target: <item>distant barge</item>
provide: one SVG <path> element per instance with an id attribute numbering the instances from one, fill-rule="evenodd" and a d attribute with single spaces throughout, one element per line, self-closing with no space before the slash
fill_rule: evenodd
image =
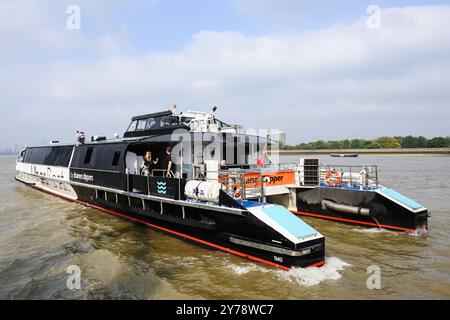
<path id="1" fill-rule="evenodd" d="M 331 153 L 330 155 L 331 157 L 340 158 L 357 158 L 359 155 L 355 153 L 350 153 L 352 154 L 345 153 L 341 154 Z"/>

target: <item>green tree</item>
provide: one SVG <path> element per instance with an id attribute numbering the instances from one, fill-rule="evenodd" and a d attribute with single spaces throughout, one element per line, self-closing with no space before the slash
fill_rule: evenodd
<path id="1" fill-rule="evenodd" d="M 392 137 L 380 137 L 370 143 L 369 148 L 372 149 L 397 149 L 401 148 L 401 146 L 400 142 L 396 139 Z"/>
<path id="2" fill-rule="evenodd" d="M 314 148 L 319 150 L 324 149 L 328 149 L 329 147 L 328 143 L 322 140 L 320 140 L 314 143 Z"/>
<path id="3" fill-rule="evenodd" d="M 350 148 L 353 149 L 360 149 L 361 147 L 360 140 L 358 139 L 353 139 L 350 143 Z"/>
<path id="4" fill-rule="evenodd" d="M 418 145 L 419 141 L 417 137 L 409 136 L 408 136 L 404 138 L 403 139 L 401 143 L 402 148 L 418 148 Z"/>
<path id="5" fill-rule="evenodd" d="M 368 149 L 366 148 L 370 148 L 370 146 L 372 142 L 373 141 L 367 140 L 360 140 L 361 148 Z"/>
<path id="6" fill-rule="evenodd" d="M 346 139 L 348 140 L 344 140 L 343 143 L 343 148 L 345 149 L 349 149 L 352 147 L 350 146 L 351 144 L 350 140 Z"/>
<path id="7" fill-rule="evenodd" d="M 440 137 L 436 137 L 430 140 L 429 139 L 428 146 L 430 148 L 443 148 L 448 147 L 448 141 L 446 138 Z"/>
<path id="8" fill-rule="evenodd" d="M 420 148 L 427 148 L 428 144 L 428 139 L 422 136 L 419 136 L 418 138 L 417 147 Z"/>
<path id="9" fill-rule="evenodd" d="M 334 149 L 343 149 L 343 142 L 341 141 L 330 141 L 328 142 L 329 148 Z"/>
<path id="10" fill-rule="evenodd" d="M 400 144 L 401 146 L 403 143 L 403 141 L 404 137 L 398 136 L 394 136 L 394 137 Z"/>

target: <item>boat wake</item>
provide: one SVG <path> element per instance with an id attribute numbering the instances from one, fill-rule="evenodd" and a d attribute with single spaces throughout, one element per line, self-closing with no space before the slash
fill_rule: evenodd
<path id="1" fill-rule="evenodd" d="M 366 234 L 374 234 L 387 233 L 389 234 L 396 235 L 397 233 L 393 231 L 387 229 L 379 228 L 354 228 L 353 231 Z"/>
<path id="2" fill-rule="evenodd" d="M 413 232 L 396 232 L 391 230 L 380 228 L 354 228 L 353 231 L 366 234 L 386 234 L 394 236 L 406 235 L 411 236 L 423 236 L 428 234 L 428 230 L 424 229 L 419 229 Z"/>
<path id="3" fill-rule="evenodd" d="M 243 275 L 256 271 L 265 273 L 274 271 L 268 268 L 261 267 L 252 263 L 248 263 L 250 264 L 244 266 L 240 265 L 232 264 L 227 264 L 226 267 L 230 269 L 237 275 Z"/>
<path id="4" fill-rule="evenodd" d="M 237 275 L 244 275 L 256 271 L 266 273 L 273 272 L 281 280 L 297 284 L 304 287 L 316 286 L 325 281 L 332 280 L 339 280 L 342 276 L 342 271 L 351 266 L 351 265 L 336 257 L 331 257 L 326 259 L 326 263 L 323 267 L 300 268 L 293 268 L 288 271 L 278 270 L 262 267 L 255 264 L 249 264 L 244 266 L 232 264 L 226 265 Z"/>
<path id="5" fill-rule="evenodd" d="M 429 235 L 429 231 L 425 229 L 419 229 L 413 232 L 406 232 L 405 234 L 409 235 L 410 236 L 414 236 L 418 237 L 425 236 Z"/>
<path id="6" fill-rule="evenodd" d="M 279 272 L 278 275 L 280 279 L 295 283 L 301 286 L 307 287 L 316 286 L 327 280 L 338 280 L 342 277 L 342 273 L 339 271 L 343 271 L 347 268 L 352 266 L 351 265 L 336 257 L 331 257 L 326 260 L 326 264 L 322 267 L 302 268 L 293 268 L 287 272 Z"/>

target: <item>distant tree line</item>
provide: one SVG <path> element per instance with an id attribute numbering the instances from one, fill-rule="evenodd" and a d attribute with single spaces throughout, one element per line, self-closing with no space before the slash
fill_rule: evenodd
<path id="1" fill-rule="evenodd" d="M 311 150 L 334 149 L 390 149 L 413 148 L 445 148 L 450 147 L 450 137 L 435 137 L 431 139 L 421 136 L 417 137 L 411 136 L 402 137 L 382 137 L 372 140 L 357 139 L 349 140 L 326 141 L 320 140 L 308 143 L 302 143 L 298 145 L 282 145 L 280 149 L 287 150 Z"/>

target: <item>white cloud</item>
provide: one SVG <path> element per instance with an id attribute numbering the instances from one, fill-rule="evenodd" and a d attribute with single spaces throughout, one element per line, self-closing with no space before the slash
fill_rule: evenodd
<path id="1" fill-rule="evenodd" d="M 75 55 L 79 57 L 88 56 L 116 55 L 132 51 L 127 39 L 129 33 L 124 25 L 116 25 L 111 20 L 114 16 L 114 12 L 124 7 L 129 8 L 124 11 L 130 11 L 144 0 L 99 0 L 95 1 L 83 0 L 72 1 L 68 0 L 56 1 L 34 0 L 18 0 L 14 1 L 0 1 L 0 54 L 0 58 L 9 60 L 9 64 L 27 61 L 50 61 L 56 58 L 64 58 Z M 67 8 L 74 3 L 79 7 L 81 12 L 81 30 L 69 30 L 66 25 L 67 19 L 71 16 L 67 12 Z M 94 22 L 96 26 L 101 26 L 99 31 L 93 28 Z M 153 5 L 156 0 L 145 5 Z M 102 34 L 102 29 L 106 30 L 106 34 Z"/>
<path id="2" fill-rule="evenodd" d="M 224 32 L 204 31 L 194 35 L 191 42 L 178 52 L 168 53 L 123 54 L 122 44 L 107 36 L 90 41 L 115 49 L 117 54 L 103 58 L 64 60 L 41 65 L 29 64 L 0 70 L 0 91 L 2 110 L 13 120 L 1 128 L 6 131 L 21 126 L 23 134 L 20 142 L 33 137 L 44 139 L 66 132 L 65 137 L 70 137 L 75 129 L 85 129 L 92 133 L 110 134 L 125 129 L 129 116 L 138 113 L 156 111 L 155 107 L 177 102 L 181 108 L 206 109 L 214 105 L 221 106 L 220 113 L 226 122 L 243 122 L 249 127 L 267 128 L 280 127 L 288 131 L 292 142 L 321 138 L 370 137 L 395 134 L 447 135 L 450 115 L 450 5 L 384 9 L 382 30 L 367 30 L 364 17 L 349 25 L 342 25 L 322 30 L 286 35 L 247 36 L 238 32 Z M 0 144 L 7 143 L 4 134 Z"/>

